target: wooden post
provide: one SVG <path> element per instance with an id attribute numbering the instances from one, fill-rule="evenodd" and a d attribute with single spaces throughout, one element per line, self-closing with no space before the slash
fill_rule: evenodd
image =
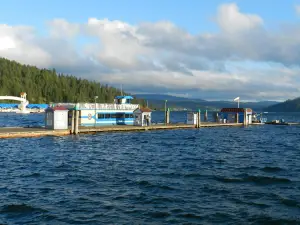
<path id="1" fill-rule="evenodd" d="M 236 123 L 239 123 L 239 115 L 240 114 L 236 113 Z"/>
<path id="2" fill-rule="evenodd" d="M 168 123 L 167 118 L 167 100 L 165 100 L 165 125 L 169 124 Z"/>
<path id="3" fill-rule="evenodd" d="M 219 123 L 219 115 L 217 111 L 216 116 L 216 122 Z"/>
<path id="4" fill-rule="evenodd" d="M 199 129 L 201 126 L 201 110 L 199 110 Z"/>
<path id="5" fill-rule="evenodd" d="M 199 110 L 197 114 L 197 128 L 200 128 L 201 124 L 201 111 Z"/>
<path id="6" fill-rule="evenodd" d="M 206 109 L 204 116 L 204 121 L 207 122 L 208 120 L 208 113 Z"/>
<path id="7" fill-rule="evenodd" d="M 71 134 L 75 133 L 74 132 L 75 124 L 75 112 L 76 111 L 72 110 L 71 124 Z"/>
<path id="8" fill-rule="evenodd" d="M 165 125 L 167 125 L 167 110 L 165 110 Z"/>
<path id="9" fill-rule="evenodd" d="M 76 110 L 75 115 L 75 123 L 74 134 L 78 134 L 79 120 L 79 110 Z"/>
<path id="10" fill-rule="evenodd" d="M 246 113 L 246 109 L 244 109 L 244 120 L 243 124 L 246 125 L 247 125 L 247 118 Z"/>
<path id="11" fill-rule="evenodd" d="M 170 122 L 170 113 L 169 109 L 167 109 L 166 114 L 166 124 L 167 126 Z"/>

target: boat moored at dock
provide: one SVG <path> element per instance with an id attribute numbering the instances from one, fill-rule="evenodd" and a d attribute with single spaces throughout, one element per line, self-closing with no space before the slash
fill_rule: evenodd
<path id="1" fill-rule="evenodd" d="M 140 107 L 139 104 L 132 104 L 131 101 L 134 98 L 131 96 L 116 96 L 113 103 L 78 103 L 74 104 L 70 103 L 57 103 L 52 106 L 62 106 L 69 109 L 68 117 L 69 119 L 69 124 L 71 127 L 72 119 L 72 115 L 75 110 L 79 112 L 79 117 L 78 126 L 100 126 L 123 125 L 134 125 L 134 111 Z"/>
<path id="2" fill-rule="evenodd" d="M 267 121 L 267 116 L 266 118 L 263 114 L 265 113 L 253 113 L 252 119 L 252 123 L 258 123 L 265 124 Z"/>

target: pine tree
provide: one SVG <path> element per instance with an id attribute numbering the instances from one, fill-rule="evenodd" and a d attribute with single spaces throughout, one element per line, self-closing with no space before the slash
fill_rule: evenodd
<path id="1" fill-rule="evenodd" d="M 55 69 L 40 69 L 34 66 L 24 65 L 4 58 L 0 58 L 0 95 L 8 95 L 19 96 L 21 92 L 27 92 L 27 97 L 30 103 L 40 103 L 63 102 L 94 102 L 94 96 L 98 96 L 97 102 L 112 103 L 115 96 L 120 95 L 121 91 L 113 87 L 97 82 L 79 78 L 71 75 L 66 75 L 61 73 L 57 73 Z M 145 101 L 141 99 L 136 99 L 132 102 L 146 106 Z M 122 94 L 131 95 L 128 93 L 124 93 Z"/>

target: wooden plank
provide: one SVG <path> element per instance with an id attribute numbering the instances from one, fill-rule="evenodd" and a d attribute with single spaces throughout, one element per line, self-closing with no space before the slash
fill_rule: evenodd
<path id="1" fill-rule="evenodd" d="M 135 131 L 156 130 L 160 130 L 183 129 L 195 129 L 196 125 L 190 125 L 181 123 L 183 124 L 170 124 L 166 125 L 162 124 L 157 124 L 150 126 L 143 126 L 145 127 L 137 126 L 120 125 L 112 126 L 90 127 L 79 127 L 78 130 L 79 133 L 87 133 L 106 132 L 129 131 Z M 28 137 L 51 136 L 58 136 L 69 135 L 71 128 L 66 130 L 48 130 L 44 128 L 33 128 L 11 127 L 4 127 L 0 129 L 0 138 L 19 138 Z M 218 127 L 230 127 L 243 126 L 243 123 L 227 123 L 205 122 L 201 122 L 200 128 Z"/>

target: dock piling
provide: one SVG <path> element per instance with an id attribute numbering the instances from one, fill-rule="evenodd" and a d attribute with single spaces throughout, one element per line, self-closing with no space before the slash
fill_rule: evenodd
<path id="1" fill-rule="evenodd" d="M 168 108 L 165 113 L 165 125 L 168 125 L 170 122 L 170 112 Z"/>
<path id="2" fill-rule="evenodd" d="M 236 113 L 236 123 L 239 123 L 239 115 L 240 114 Z"/>
<path id="3" fill-rule="evenodd" d="M 245 127 L 247 124 L 247 120 L 246 109 L 244 112 L 244 120 L 243 123 Z"/>
<path id="4" fill-rule="evenodd" d="M 75 112 L 76 111 L 72 110 L 71 124 L 71 132 L 69 133 L 73 134 L 75 132 L 74 129 L 75 125 L 74 127 L 75 123 Z"/>
<path id="5" fill-rule="evenodd" d="M 214 115 L 214 119 L 216 123 L 219 123 L 219 116 L 218 112 L 215 112 Z"/>
<path id="6" fill-rule="evenodd" d="M 204 116 L 204 121 L 207 122 L 208 122 L 208 113 L 206 109 Z"/>
<path id="7" fill-rule="evenodd" d="M 75 112 L 75 123 L 74 134 L 78 134 L 79 120 L 79 112 L 77 109 Z"/>
<path id="8" fill-rule="evenodd" d="M 196 125 L 197 123 L 196 127 L 199 128 L 200 128 L 201 124 L 201 113 L 200 109 L 197 113 L 197 121 Z"/>

